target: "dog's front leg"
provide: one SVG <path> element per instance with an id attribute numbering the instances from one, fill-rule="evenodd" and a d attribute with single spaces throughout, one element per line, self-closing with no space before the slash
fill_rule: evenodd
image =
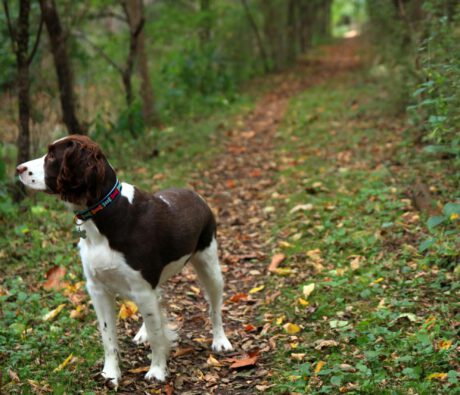
<path id="1" fill-rule="evenodd" d="M 103 343 L 105 357 L 104 366 L 102 373 L 103 377 L 108 380 L 117 388 L 119 380 L 121 377 L 121 373 L 118 360 L 119 359 L 116 329 L 115 302 L 115 297 L 105 290 L 102 284 L 92 281 L 88 281 L 87 287 L 93 303 L 97 316 Z"/>
<path id="2" fill-rule="evenodd" d="M 149 289 L 151 290 L 144 290 L 135 295 L 135 300 L 143 317 L 147 336 L 152 351 L 151 366 L 145 377 L 149 380 L 156 379 L 159 381 L 164 381 L 167 375 L 167 359 L 171 347 L 171 343 L 165 325 L 166 319 L 162 316 L 163 312 L 160 305 L 160 296 L 157 290 Z"/>

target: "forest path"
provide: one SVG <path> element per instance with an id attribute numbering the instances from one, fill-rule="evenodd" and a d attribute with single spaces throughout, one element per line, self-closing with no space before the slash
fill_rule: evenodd
<path id="1" fill-rule="evenodd" d="M 287 72 L 274 76 L 274 87 L 259 100 L 252 112 L 238 122 L 238 128 L 227 132 L 227 140 L 224 144 L 225 148 L 209 169 L 193 176 L 192 184 L 205 197 L 217 214 L 221 261 L 226 283 L 223 312 L 225 329 L 236 351 L 227 354 L 217 355 L 210 350 L 210 324 L 207 312 L 207 303 L 193 280 L 197 278 L 190 268 L 174 278 L 165 286 L 164 298 L 170 320 L 179 327 L 179 344 L 173 348 L 169 363 L 170 375 L 167 384 L 146 383 L 141 377 L 147 369 L 147 348 L 133 346 L 126 337 L 124 360 L 132 366 L 131 373 L 125 374 L 118 393 L 235 394 L 253 394 L 268 388 L 275 344 L 266 336 L 263 328 L 256 325 L 266 302 L 256 290 L 263 285 L 267 275 L 267 266 L 275 246 L 269 237 L 272 226 L 270 209 L 266 206 L 273 193 L 277 192 L 276 176 L 279 158 L 275 155 L 275 134 L 288 106 L 290 98 L 316 84 L 360 66 L 357 40 L 348 40 L 321 48 L 321 55 L 299 63 Z M 247 367 L 235 368 L 230 366 L 237 360 Z M 134 335 L 137 329 L 126 323 L 127 331 Z M 146 365 L 144 370 L 133 367 Z"/>

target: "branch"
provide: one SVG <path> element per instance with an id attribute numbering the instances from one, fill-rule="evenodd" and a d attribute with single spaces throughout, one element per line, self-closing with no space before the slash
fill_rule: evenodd
<path id="1" fill-rule="evenodd" d="M 11 22 L 10 14 L 9 13 L 8 0 L 3 0 L 4 11 L 6 16 L 8 30 L 12 43 L 12 50 L 15 54 L 16 52 L 16 32 Z"/>
<path id="2" fill-rule="evenodd" d="M 77 31 L 73 34 L 77 37 L 80 38 L 88 44 L 100 55 L 111 65 L 123 76 L 124 72 L 123 68 L 119 65 L 105 53 L 103 49 L 94 43 L 86 37 L 86 35 L 82 32 Z"/>
<path id="3" fill-rule="evenodd" d="M 41 15 L 40 20 L 39 27 L 36 35 L 36 39 L 32 50 L 29 56 L 27 61 L 28 65 L 30 65 L 37 51 L 41 36 L 43 26 L 44 22 L 43 15 Z"/>
<path id="4" fill-rule="evenodd" d="M 133 34 L 133 35 L 136 39 L 137 37 L 141 32 L 143 28 L 145 23 L 145 19 L 142 17 L 140 20 L 138 25 L 135 30 Z"/>
<path id="5" fill-rule="evenodd" d="M 122 15 L 112 11 L 105 11 L 107 12 L 102 12 L 95 14 L 90 14 L 86 17 L 89 19 L 95 19 L 112 18 L 117 19 L 124 22 L 124 23 L 128 23 L 128 20 Z"/>

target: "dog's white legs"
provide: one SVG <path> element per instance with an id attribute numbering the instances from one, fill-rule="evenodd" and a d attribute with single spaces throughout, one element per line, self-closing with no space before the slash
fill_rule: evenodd
<path id="1" fill-rule="evenodd" d="M 226 336 L 223 328 L 221 312 L 223 289 L 223 281 L 218 256 L 217 243 L 214 238 L 211 245 L 204 250 L 195 254 L 192 260 L 192 263 L 197 274 L 200 282 L 204 287 L 208 301 L 210 305 L 210 314 L 212 323 L 213 339 L 212 348 L 216 351 L 228 351 L 232 350 L 232 346 Z"/>
<path id="2" fill-rule="evenodd" d="M 118 350 L 116 328 L 115 305 L 115 298 L 104 289 L 102 285 L 98 285 L 91 281 L 88 281 L 87 288 L 92 300 L 97 316 L 103 343 L 105 358 L 104 367 L 102 373 L 103 377 L 110 380 L 114 386 L 118 386 L 118 382 L 121 376 L 121 372 L 119 368 L 118 359 L 119 359 Z"/>
<path id="3" fill-rule="evenodd" d="M 140 292 L 135 296 L 135 300 L 143 317 L 144 323 L 139 332 L 143 331 L 143 327 L 152 350 L 151 366 L 145 377 L 149 380 L 156 379 L 160 381 L 164 381 L 167 375 L 167 369 L 166 362 L 171 347 L 171 343 L 168 337 L 165 325 L 166 320 L 161 309 L 159 291 L 150 289 Z M 142 332 L 139 339 L 143 336 Z"/>

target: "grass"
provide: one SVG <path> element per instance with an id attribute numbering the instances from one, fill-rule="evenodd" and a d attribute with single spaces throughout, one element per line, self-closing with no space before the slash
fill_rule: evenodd
<path id="1" fill-rule="evenodd" d="M 0 242 L 0 303 L 2 307 L 0 311 L 0 393 L 23 394 L 49 391 L 56 394 L 69 393 L 90 393 L 94 386 L 94 378 L 101 366 L 103 354 L 95 316 L 85 292 L 80 290 L 83 274 L 76 245 L 78 238 L 72 231 L 73 221 L 72 214 L 55 198 L 39 193 L 27 199 L 19 206 L 13 205 L 5 196 L 0 202 L 0 231 L 2 235 Z M 107 155 L 114 167 L 119 169 L 118 174 L 121 180 L 133 183 L 144 189 L 158 189 L 172 186 L 187 187 L 188 175 L 205 167 L 220 152 L 223 133 L 232 127 L 252 106 L 252 98 L 242 95 L 240 99 L 225 111 L 203 120 L 192 123 L 179 123 L 162 131 L 159 140 L 152 134 L 148 134 L 138 141 L 130 141 L 121 136 L 110 143 L 103 143 Z M 66 267 L 66 287 L 59 291 L 43 289 L 46 272 L 56 266 Z M 52 320 L 44 321 L 43 317 L 63 303 L 64 309 Z M 154 142 L 160 152 L 160 156 L 153 159 L 150 155 Z M 71 311 L 81 308 L 82 312 L 77 319 L 71 317 Z M 70 357 L 66 369 L 58 367 Z"/>
<path id="2" fill-rule="evenodd" d="M 460 393 L 459 379 L 460 373 L 458 343 L 460 283 L 458 279 L 458 237 L 439 238 L 437 247 L 421 253 L 418 247 L 427 236 L 426 216 L 415 210 L 409 198 L 410 187 L 420 179 L 428 182 L 435 197 L 441 202 L 452 200 L 459 181 L 445 167 L 444 161 L 425 155 L 415 143 L 404 119 L 395 118 L 382 109 L 381 86 L 355 72 L 309 89 L 291 100 L 289 111 L 278 135 L 278 152 L 280 167 L 278 190 L 270 203 L 279 215 L 273 230 L 273 239 L 279 241 L 277 251 L 286 254 L 287 277 L 273 276 L 267 292 L 279 296 L 267 307 L 265 319 L 274 324 L 278 351 L 274 365 L 276 372 L 272 392 L 310 393 L 429 394 L 440 393 L 451 394 Z M 308 297 L 303 294 L 303 288 L 313 283 L 316 287 Z M 300 332 L 290 331 L 286 323 L 299 325 Z M 449 225 L 458 229 L 458 222 Z"/>

